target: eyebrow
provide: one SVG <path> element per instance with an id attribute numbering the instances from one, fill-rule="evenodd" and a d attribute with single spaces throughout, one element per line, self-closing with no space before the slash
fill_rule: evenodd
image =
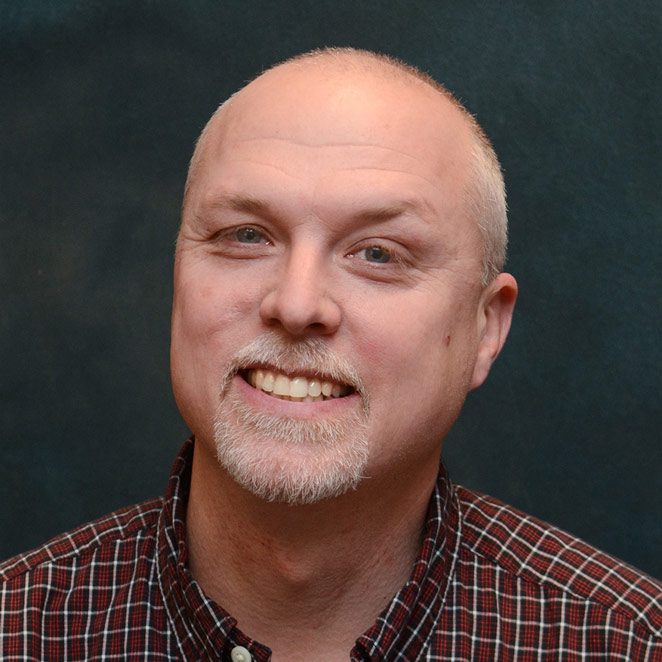
<path id="1" fill-rule="evenodd" d="M 235 211 L 256 215 L 271 215 L 271 209 L 268 203 L 251 196 L 228 194 L 222 194 L 204 206 L 213 209 L 229 209 Z"/>
<path id="2" fill-rule="evenodd" d="M 405 199 L 389 205 L 369 207 L 357 211 L 350 216 L 351 220 L 361 223 L 380 223 L 392 220 L 408 213 L 412 213 L 423 221 L 427 221 L 425 210 L 429 213 L 434 212 L 427 201 L 415 199 Z M 264 218 L 272 218 L 279 215 L 268 202 L 249 195 L 228 193 L 219 195 L 203 206 L 210 210 L 229 210 Z"/>
<path id="3" fill-rule="evenodd" d="M 385 222 L 401 216 L 410 211 L 418 211 L 418 205 L 406 202 L 388 206 L 371 208 L 358 212 L 351 217 L 354 219 L 362 222 L 371 223 L 376 223 Z"/>

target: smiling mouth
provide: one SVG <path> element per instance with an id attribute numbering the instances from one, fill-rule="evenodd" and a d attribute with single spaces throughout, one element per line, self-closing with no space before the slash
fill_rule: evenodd
<path id="1" fill-rule="evenodd" d="M 292 374 L 288 375 L 277 371 L 263 368 L 256 368 L 239 371 L 240 376 L 253 387 L 275 398 L 296 402 L 319 402 L 344 397 L 353 393 L 354 387 L 322 378 Z"/>

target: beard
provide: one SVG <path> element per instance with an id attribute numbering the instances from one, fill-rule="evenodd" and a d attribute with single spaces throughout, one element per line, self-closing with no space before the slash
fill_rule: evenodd
<path id="1" fill-rule="evenodd" d="M 356 488 L 364 476 L 369 454 L 368 433 L 369 405 L 362 382 L 353 367 L 345 360 L 329 351 L 324 341 L 317 338 L 308 338 L 293 344 L 274 334 L 266 334 L 254 340 L 238 352 L 222 379 L 220 400 L 214 421 L 214 436 L 218 461 L 237 483 L 255 495 L 268 501 L 300 505 L 309 504 L 341 495 Z M 352 386 L 361 397 L 362 406 L 345 413 L 318 420 L 303 420 L 259 412 L 251 408 L 230 388 L 232 380 L 238 371 L 256 365 L 267 365 L 278 371 L 294 374 L 304 372 L 321 374 L 337 382 Z"/>

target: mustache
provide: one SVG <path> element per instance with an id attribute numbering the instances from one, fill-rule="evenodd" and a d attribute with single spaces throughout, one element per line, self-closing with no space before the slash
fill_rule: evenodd
<path id="1" fill-rule="evenodd" d="M 302 373 L 313 374 L 343 384 L 347 384 L 360 394 L 367 404 L 367 398 L 365 386 L 358 372 L 349 361 L 329 349 L 325 341 L 319 338 L 307 338 L 294 342 L 285 339 L 274 333 L 266 333 L 252 340 L 238 351 L 228 368 L 222 382 L 224 392 L 231 379 L 241 370 L 258 366 L 269 366 L 277 371 L 291 374 Z"/>

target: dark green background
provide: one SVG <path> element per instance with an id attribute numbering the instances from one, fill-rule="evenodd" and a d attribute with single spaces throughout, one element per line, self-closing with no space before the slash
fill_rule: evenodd
<path id="1" fill-rule="evenodd" d="M 423 0 L 265 2 L 97 1 L 21 2 L 0 5 L 1 123 L 0 224 L 2 460 L 0 464 L 0 555 L 7 556 L 114 508 L 163 492 L 170 463 L 186 434 L 170 394 L 168 374 L 170 272 L 182 185 L 195 137 L 217 104 L 247 79 L 279 59 L 320 45 L 353 45 L 392 53 L 426 70 L 448 85 L 478 118 L 493 139 L 507 175 L 512 236 L 509 269 L 520 279 L 521 296 L 510 341 L 487 384 L 472 396 L 444 451 L 455 479 L 559 525 L 657 576 L 662 575 L 660 408 L 662 350 L 660 144 L 660 12 L 655 1 L 468 2 Z"/>

